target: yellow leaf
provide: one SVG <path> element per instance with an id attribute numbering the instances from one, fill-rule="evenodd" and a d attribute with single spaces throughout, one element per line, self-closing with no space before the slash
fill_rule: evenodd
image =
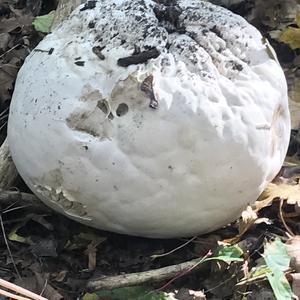
<path id="1" fill-rule="evenodd" d="M 300 28 L 288 27 L 289 28 L 285 29 L 279 39 L 279 41 L 289 45 L 291 47 L 289 48 L 295 49 L 300 48 Z M 300 20 L 299 21 L 300 23 Z"/>
<path id="2" fill-rule="evenodd" d="M 299 28 L 300 26 L 300 11 L 297 11 L 296 16 L 296 23 Z"/>
<path id="3" fill-rule="evenodd" d="M 99 298 L 97 294 L 93 293 L 94 294 L 88 293 L 87 293 L 83 296 L 83 300 L 98 300 Z"/>
<path id="4" fill-rule="evenodd" d="M 20 243 L 30 244 L 29 239 L 21 236 L 17 234 L 18 228 L 19 230 L 21 226 L 17 226 L 19 225 L 15 226 L 12 230 L 8 235 L 8 239 L 11 241 L 19 242 Z"/>
<path id="5" fill-rule="evenodd" d="M 256 212 L 263 208 L 271 205 L 274 199 L 280 199 L 287 200 L 288 205 L 289 204 L 294 204 L 298 203 L 299 206 L 300 204 L 300 186 L 299 184 L 293 185 L 282 183 L 278 184 L 270 183 L 257 201 L 255 202 L 254 207 L 254 211 Z"/>

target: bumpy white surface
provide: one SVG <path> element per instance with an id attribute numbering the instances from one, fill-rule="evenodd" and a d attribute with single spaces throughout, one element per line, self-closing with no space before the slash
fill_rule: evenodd
<path id="1" fill-rule="evenodd" d="M 285 155 L 289 139 L 290 123 L 287 105 L 287 89 L 284 75 L 279 65 L 270 57 L 258 31 L 241 18 L 222 8 L 197 0 L 160 1 L 142 0 L 103 0 L 96 3 L 90 2 L 91 9 L 78 8 L 70 18 L 45 38 L 29 56 L 19 73 L 12 101 L 8 127 L 8 137 L 13 158 L 21 175 L 28 185 L 46 204 L 80 222 L 106 230 L 149 237 L 175 237 L 204 233 L 220 227 L 235 219 L 249 202 L 253 202 L 279 170 Z M 126 67 L 118 66 L 117 60 L 154 46 L 161 53 L 158 57 L 139 64 Z M 158 109 L 149 108 L 149 95 L 141 90 L 142 81 L 149 75 L 153 75 L 153 92 L 158 104 Z M 102 47 L 100 58 L 91 49 L 96 46 Z M 52 47 L 53 54 L 47 53 Z"/>

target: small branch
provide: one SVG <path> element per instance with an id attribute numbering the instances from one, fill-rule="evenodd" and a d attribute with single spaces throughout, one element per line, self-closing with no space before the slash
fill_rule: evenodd
<path id="1" fill-rule="evenodd" d="M 29 193 L 25 193 L 17 191 L 1 191 L 0 189 L 0 204 L 5 205 L 9 205 L 18 203 L 19 204 L 25 204 L 25 206 L 29 206 L 51 212 L 51 210 L 39 200 L 39 198 L 34 195 Z M 7 210 L 10 208 L 6 208 Z"/>
<path id="2" fill-rule="evenodd" d="M 156 258 L 160 258 L 171 254 L 181 249 L 192 242 L 193 241 L 198 237 L 196 236 L 194 236 L 183 244 L 170 251 L 166 253 L 154 255 L 151 255 L 151 258 L 156 259 Z"/>
<path id="3" fill-rule="evenodd" d="M 172 283 L 179 278 L 189 273 L 193 270 L 197 268 L 198 266 L 204 262 L 206 258 L 212 255 L 212 253 L 210 250 L 205 256 L 201 258 L 198 262 L 189 268 L 180 273 L 174 277 L 161 287 L 157 290 L 160 291 L 161 291 L 165 289 Z"/>
<path id="4" fill-rule="evenodd" d="M 279 211 L 279 215 L 281 220 L 289 235 L 291 235 L 293 238 L 295 235 L 289 227 L 286 222 L 283 215 L 283 201 L 284 201 L 281 197 L 280 202 Z"/>
<path id="5" fill-rule="evenodd" d="M 190 261 L 162 268 L 146 271 L 145 272 L 131 273 L 122 275 L 112 276 L 108 276 L 103 278 L 92 280 L 87 283 L 87 289 L 92 292 L 93 291 L 105 288 L 108 289 L 138 285 L 147 283 L 151 283 L 158 282 L 172 278 L 180 274 L 189 270 L 192 271 L 196 271 L 201 267 L 203 258 L 198 258 Z"/>
<path id="6" fill-rule="evenodd" d="M 22 280 L 22 278 L 19 272 L 15 262 L 9 245 L 8 242 L 6 235 L 6 234 L 3 222 L 2 216 L 0 213 L 0 221 L 1 229 L 3 236 L 4 241 L 7 248 L 8 253 L 18 278 Z"/>
<path id="7" fill-rule="evenodd" d="M 32 300 L 30 299 L 39 300 L 47 300 L 47 299 L 28 290 L 12 283 L 2 279 L 0 279 L 0 286 L 13 291 L 18 294 L 24 295 L 25 296 L 30 298 L 25 298 L 12 294 L 8 295 L 3 293 L 3 290 L 0 291 L 0 296 L 1 294 L 7 296 L 8 296 L 14 299 L 25 299 Z"/>

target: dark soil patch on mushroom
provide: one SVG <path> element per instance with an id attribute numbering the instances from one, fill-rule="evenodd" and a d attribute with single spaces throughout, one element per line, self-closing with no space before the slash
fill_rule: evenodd
<path id="1" fill-rule="evenodd" d="M 160 53 L 156 48 L 152 48 L 154 49 L 151 49 L 134 54 L 130 56 L 118 59 L 118 65 L 122 67 L 127 67 L 131 65 L 146 63 L 149 59 L 156 58 L 160 55 Z"/>

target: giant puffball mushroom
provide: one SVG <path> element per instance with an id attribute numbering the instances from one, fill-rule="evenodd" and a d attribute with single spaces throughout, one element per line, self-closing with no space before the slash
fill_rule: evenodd
<path id="1" fill-rule="evenodd" d="M 289 141 L 290 123 L 287 99 L 287 88 L 283 71 L 273 58 L 260 33 L 243 19 L 227 10 L 204 1 L 194 0 L 104 0 L 90 1 L 79 7 L 32 51 L 19 72 L 11 105 L 8 128 L 8 136 L 11 153 L 20 174 L 35 194 L 50 207 L 82 223 L 98 228 L 115 232 L 140 236 L 166 238 L 186 236 L 209 232 L 235 220 L 247 205 L 255 200 L 280 169 L 284 159 Z"/>

